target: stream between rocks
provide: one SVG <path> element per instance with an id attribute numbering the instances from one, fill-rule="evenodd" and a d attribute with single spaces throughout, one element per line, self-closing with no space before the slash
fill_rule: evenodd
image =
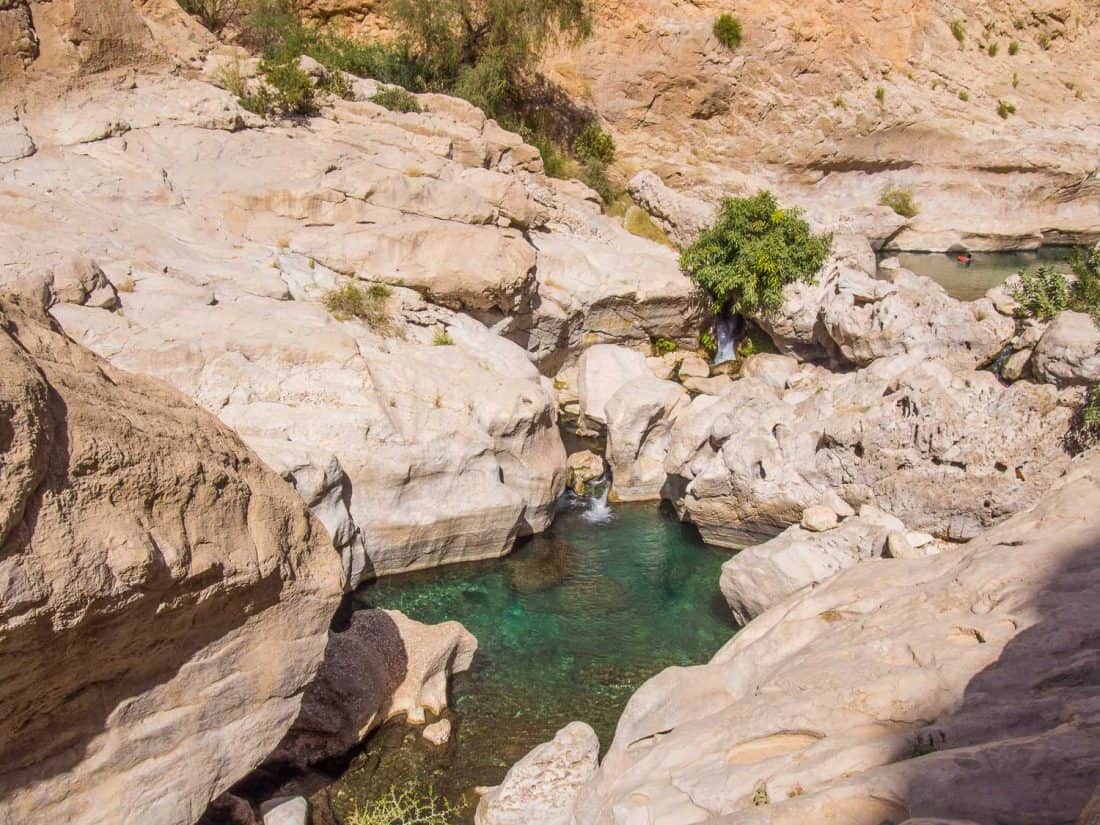
<path id="1" fill-rule="evenodd" d="M 424 623 L 459 620 L 479 639 L 479 651 L 470 672 L 453 677 L 449 717 L 455 726 L 449 743 L 439 747 L 426 743 L 418 729 L 399 722 L 387 725 L 370 737 L 337 781 L 312 797 L 315 824 L 337 825 L 356 805 L 414 781 L 421 792 L 430 787 L 462 807 L 464 822 L 472 822 L 477 800 L 474 787 L 499 784 L 510 765 L 573 719 L 591 723 L 606 750 L 626 701 L 643 682 L 668 666 L 704 664 L 737 630 L 718 588 L 720 565 L 730 554 L 705 546 L 692 526 L 684 525 L 652 504 L 615 505 L 610 521 L 587 518 L 591 501 L 567 497 L 550 531 L 530 539 L 503 560 L 459 565 L 384 579 L 361 589 L 355 596 L 359 607 L 395 608 Z"/>

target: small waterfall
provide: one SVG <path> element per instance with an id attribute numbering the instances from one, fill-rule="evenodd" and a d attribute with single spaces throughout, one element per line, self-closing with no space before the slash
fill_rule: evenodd
<path id="1" fill-rule="evenodd" d="M 614 512 L 608 502 L 611 485 L 610 479 L 605 476 L 598 481 L 591 483 L 589 495 L 586 496 L 587 506 L 582 514 L 582 518 L 591 523 L 608 523 L 614 519 Z"/>
<path id="2" fill-rule="evenodd" d="M 743 330 L 744 323 L 740 316 L 732 315 L 721 315 L 716 318 L 714 327 L 717 349 L 713 362 L 715 365 L 736 359 L 736 346 L 737 340 Z"/>

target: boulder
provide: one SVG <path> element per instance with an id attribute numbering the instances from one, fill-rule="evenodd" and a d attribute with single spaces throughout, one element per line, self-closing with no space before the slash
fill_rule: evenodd
<path id="1" fill-rule="evenodd" d="M 577 496 L 584 495 L 587 487 L 590 483 L 603 478 L 606 472 L 606 465 L 603 457 L 589 450 L 584 450 L 570 454 L 567 459 L 568 479 L 567 485 Z"/>
<path id="2" fill-rule="evenodd" d="M 452 731 L 452 722 L 448 719 L 441 719 L 428 725 L 423 729 L 422 734 L 425 740 L 436 746 L 441 746 L 447 743 L 450 739 Z"/>
<path id="3" fill-rule="evenodd" d="M 581 790 L 571 813 L 577 825 L 607 822 L 717 822 L 739 825 L 766 822 L 892 821 L 1015 822 L 1024 810 L 1030 822 L 1074 822 L 1094 792 L 1100 764 L 1100 712 L 1091 673 L 1099 660 L 1094 609 L 1100 588 L 1100 457 L 1093 455 L 1074 463 L 1063 479 L 1047 488 L 1041 501 L 950 553 L 908 561 L 868 560 L 784 600 L 751 621 L 705 666 L 667 669 L 642 686 L 629 701 L 597 774 Z"/>
<path id="4" fill-rule="evenodd" d="M 1038 380 L 1059 386 L 1088 385 L 1100 382 L 1100 328 L 1088 314 L 1070 311 L 1064 311 L 1055 316 L 1036 344 L 1030 363 L 1032 371 Z"/>
<path id="5" fill-rule="evenodd" d="M 340 563 L 320 522 L 313 518 L 300 498 L 225 426 L 172 388 L 119 370 L 72 341 L 34 305 L 0 298 L 0 414 L 5 420 L 0 485 L 0 578 L 5 596 L 0 604 L 0 653 L 6 665 L 0 700 L 5 710 L 0 734 L 0 820 L 23 823 L 101 823 L 107 811 L 114 821 L 186 825 L 273 749 L 298 713 L 304 692 L 317 672 L 343 584 Z"/>
<path id="6" fill-rule="evenodd" d="M 612 471 L 613 491 L 619 501 L 659 500 L 666 478 L 664 467 L 671 429 L 678 415 L 690 402 L 689 394 L 679 384 L 646 375 L 627 382 L 608 400 L 605 409 L 607 421 L 607 459 Z"/>
<path id="7" fill-rule="evenodd" d="M 666 185 L 656 173 L 648 170 L 637 173 L 628 183 L 628 192 L 679 246 L 691 245 L 701 231 L 713 224 L 716 216 L 714 207 L 701 200 L 680 193 Z"/>
<path id="8" fill-rule="evenodd" d="M 578 394 L 582 419 L 607 424 L 606 405 L 622 386 L 631 380 L 650 375 L 644 355 L 637 351 L 610 344 L 599 344 L 586 349 L 578 361 Z"/>
<path id="9" fill-rule="evenodd" d="M 344 753 L 362 741 L 372 729 L 397 716 L 404 715 L 410 723 L 423 724 L 426 712 L 437 714 L 447 708 L 447 683 L 451 674 L 468 670 L 477 649 L 477 640 L 456 621 L 429 626 L 410 619 L 399 612 L 375 609 L 354 611 L 346 629 L 330 635 L 323 664 L 314 682 L 307 689 L 299 716 L 270 759 L 273 763 L 289 762 L 302 767 Z"/>
<path id="10" fill-rule="evenodd" d="M 864 560 L 882 556 L 890 533 L 887 527 L 855 516 L 824 532 L 811 530 L 796 524 L 773 539 L 740 552 L 723 564 L 720 586 L 735 618 L 740 624 L 744 624 L 801 589 L 818 584 Z"/>
<path id="11" fill-rule="evenodd" d="M 541 744 L 510 768 L 502 784 L 490 789 L 481 797 L 476 813 L 476 825 L 570 825 L 572 808 L 578 791 L 596 773 L 599 748 L 599 741 L 591 727 L 583 722 L 573 722 L 558 731 L 552 741 Z"/>
<path id="12" fill-rule="evenodd" d="M 267 801 L 261 805 L 261 812 L 263 816 L 263 825 L 309 825 L 309 803 L 304 797 L 280 797 Z"/>
<path id="13" fill-rule="evenodd" d="M 838 515 L 832 508 L 819 505 L 812 505 L 803 511 L 801 521 L 802 528 L 811 532 L 824 532 L 835 528 L 838 524 Z"/>

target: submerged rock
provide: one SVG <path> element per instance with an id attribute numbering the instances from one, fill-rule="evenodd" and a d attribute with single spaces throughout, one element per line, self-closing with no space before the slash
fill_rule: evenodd
<path id="1" fill-rule="evenodd" d="M 573 722 L 560 730 L 551 741 L 538 746 L 510 769 L 501 785 L 488 789 L 481 799 L 476 812 L 476 825 L 569 825 L 572 821 L 571 811 L 579 789 L 594 776 L 597 768 L 599 741 L 591 727 L 583 722 Z"/>

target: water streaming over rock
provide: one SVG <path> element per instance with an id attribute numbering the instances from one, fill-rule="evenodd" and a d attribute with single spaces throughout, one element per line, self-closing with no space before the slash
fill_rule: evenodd
<path id="1" fill-rule="evenodd" d="M 736 359 L 736 342 L 743 329 L 744 321 L 738 316 L 723 315 L 716 317 L 714 326 L 717 349 L 713 362 L 715 365 Z"/>

